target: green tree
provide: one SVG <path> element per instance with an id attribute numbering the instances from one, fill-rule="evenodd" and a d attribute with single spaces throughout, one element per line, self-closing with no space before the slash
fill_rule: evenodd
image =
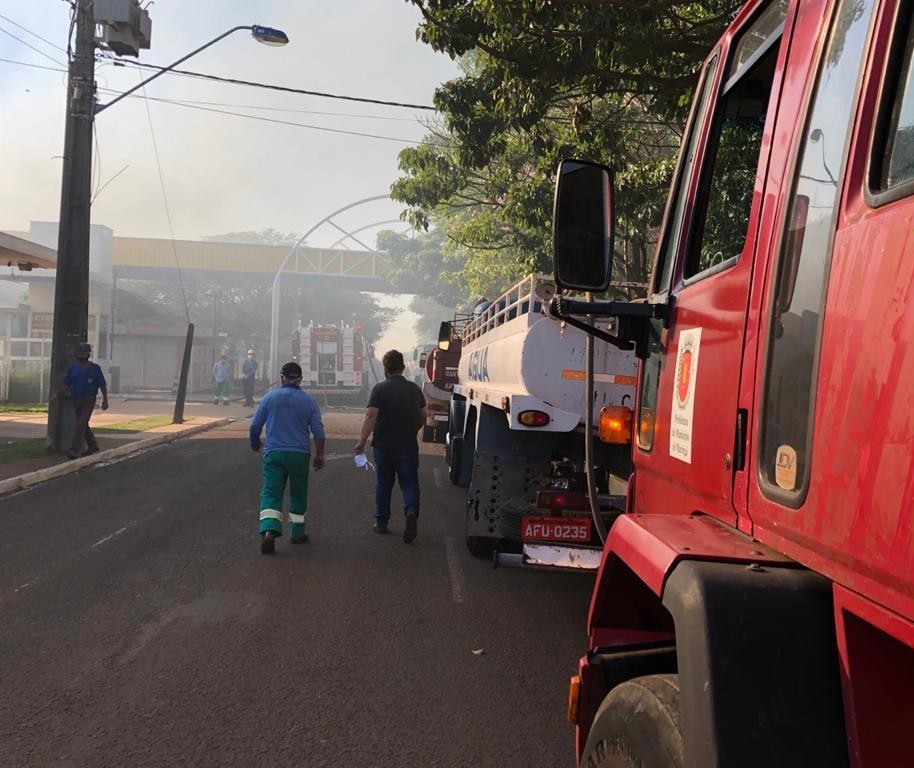
<path id="1" fill-rule="evenodd" d="M 618 250 L 626 256 L 626 273 L 618 278 L 645 280 L 651 254 L 651 237 L 659 222 L 689 99 L 701 61 L 743 0 L 519 0 L 509 3 L 492 0 L 410 0 L 424 16 L 416 36 L 436 49 L 461 59 L 463 75 L 438 89 L 434 100 L 441 117 L 421 146 L 404 150 L 399 157 L 402 175 L 392 187 L 393 197 L 407 204 L 410 221 L 417 227 L 436 225 L 465 260 L 463 283 L 479 288 L 497 283 L 502 287 L 523 273 L 550 268 L 550 222 L 555 169 L 560 158 L 580 157 L 604 162 L 615 171 Z"/>

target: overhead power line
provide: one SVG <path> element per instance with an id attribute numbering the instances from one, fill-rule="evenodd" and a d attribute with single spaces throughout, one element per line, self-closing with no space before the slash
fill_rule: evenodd
<path id="1" fill-rule="evenodd" d="M 0 31 L 17 41 L 23 45 L 56 64 L 66 67 L 66 64 L 57 60 L 40 49 L 32 45 L 11 32 L 1 27 L 0 26 Z"/>
<path id="2" fill-rule="evenodd" d="M 30 29 L 22 25 L 2 14 L 0 14 L 0 18 L 6 21 L 14 26 L 38 39 L 52 47 L 64 53 L 68 53 L 66 49 L 47 39 Z"/>
<path id="3" fill-rule="evenodd" d="M 302 128 L 327 132 L 412 144 L 422 143 L 415 140 L 319 126 L 236 112 L 224 109 L 217 109 L 201 105 L 209 102 L 195 102 L 169 99 L 132 94 L 132 98 L 154 101 L 197 110 Z M 0 57 L 0 62 L 57 72 L 66 72 L 66 70 L 7 59 Z M 312 114 L 357 118 L 373 118 L 377 116 L 315 112 Z M 262 109 L 280 111 L 288 111 L 281 108 L 275 108 L 239 105 L 226 105 L 244 109 Z M 98 91 L 118 95 L 123 92 L 117 90 L 100 87 Z M 305 110 L 287 110 L 309 113 Z"/>
<path id="4" fill-rule="evenodd" d="M 135 98 L 147 98 L 154 101 L 163 101 L 178 105 L 196 105 L 277 112 L 285 112 L 323 116 L 342 117 L 360 119 L 380 120 L 411 123 L 416 122 L 414 118 L 327 111 L 309 110 L 290 107 L 282 107 L 192 100 L 180 99 L 167 99 L 155 97 L 134 95 Z M 26 62 L 0 57 L 0 63 L 6 63 L 19 66 L 67 74 L 67 69 L 60 68 Z M 111 89 L 100 88 L 98 89 L 118 96 L 122 92 Z"/>
<path id="5" fill-rule="evenodd" d="M 49 71 L 65 73 L 65 74 L 69 71 L 61 65 L 61 67 L 49 67 L 49 66 L 20 61 L 4 58 L 0 58 L 0 62 L 12 64 L 25 67 L 39 69 Z"/>
<path id="6" fill-rule="evenodd" d="M 435 111 L 433 106 L 414 104 L 335 94 L 288 87 L 254 81 L 249 81 L 190 71 L 186 70 L 172 69 L 171 72 L 191 77 L 244 86 L 261 88 L 269 90 L 357 102 L 405 108 Z M 130 66 L 149 69 L 160 70 L 168 69 L 167 67 L 137 62 L 129 62 L 115 61 L 114 66 Z"/>
<path id="7" fill-rule="evenodd" d="M 421 143 L 417 140 L 386 136 L 381 135 L 301 123 L 262 116 L 200 106 L 194 104 L 153 97 L 137 97 L 149 101 L 155 101 L 185 108 L 225 115 L 238 117 L 270 123 L 308 129 L 325 132 L 356 136 L 417 145 Z M 101 88 L 98 90 L 115 93 L 119 92 Z"/>

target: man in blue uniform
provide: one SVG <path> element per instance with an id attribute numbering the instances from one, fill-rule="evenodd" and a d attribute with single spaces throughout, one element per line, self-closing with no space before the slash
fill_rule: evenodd
<path id="1" fill-rule="evenodd" d="M 214 405 L 218 405 L 220 396 L 222 397 L 222 403 L 225 407 L 229 405 L 229 393 L 231 372 L 231 368 L 227 360 L 227 356 L 223 354 L 213 367 L 213 376 L 215 381 L 214 394 Z"/>
<path id="2" fill-rule="evenodd" d="M 247 353 L 247 357 L 242 364 L 243 388 L 245 399 L 245 405 L 249 407 L 254 407 L 254 395 L 255 383 L 258 366 L 253 349 L 249 349 Z"/>
<path id="3" fill-rule="evenodd" d="M 298 363 L 288 362 L 281 369 L 282 386 L 267 393 L 261 401 L 249 428 L 250 445 L 255 452 L 263 449 L 260 524 L 262 554 L 273 554 L 275 550 L 275 539 L 282 535 L 282 504 L 287 479 L 290 486 L 290 539 L 293 544 L 307 542 L 306 521 L 309 469 L 311 457 L 311 435 L 314 439 L 313 467 L 317 472 L 324 467 L 325 434 L 318 405 L 312 397 L 301 389 L 302 370 Z M 260 437 L 265 424 L 267 432 L 266 443 L 262 445 Z"/>
<path id="4" fill-rule="evenodd" d="M 89 360 L 93 349 L 88 342 L 81 342 L 78 346 L 76 354 L 76 362 L 71 365 L 65 374 L 58 390 L 58 397 L 68 390 L 75 410 L 76 420 L 71 447 L 67 455 L 71 459 L 76 458 L 80 455 L 84 440 L 87 446 L 83 456 L 97 452 L 99 448 L 97 441 L 89 425 L 90 419 L 96 403 L 98 391 L 102 392 L 102 409 L 107 410 L 109 406 L 106 380 L 99 365 Z"/>
<path id="5" fill-rule="evenodd" d="M 427 412 L 426 402 L 421 389 L 403 376 L 405 366 L 402 353 L 391 349 L 382 358 L 386 380 L 375 385 L 371 392 L 359 439 L 354 449 L 356 454 L 362 453 L 369 436 L 373 434 L 373 446 L 376 474 L 376 509 L 374 531 L 380 534 L 387 534 L 394 481 L 398 480 L 403 497 L 405 518 L 403 541 L 410 544 L 416 539 L 419 508 L 419 455 L 417 432 L 425 423 Z"/>

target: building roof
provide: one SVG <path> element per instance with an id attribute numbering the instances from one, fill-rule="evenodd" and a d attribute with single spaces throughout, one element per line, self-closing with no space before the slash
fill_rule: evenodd
<path id="1" fill-rule="evenodd" d="M 33 268 L 48 268 L 55 269 L 57 265 L 57 255 L 56 250 L 10 234 L 5 232 L 0 232 L 0 265 L 11 266 L 17 266 L 22 270 L 26 271 Z"/>

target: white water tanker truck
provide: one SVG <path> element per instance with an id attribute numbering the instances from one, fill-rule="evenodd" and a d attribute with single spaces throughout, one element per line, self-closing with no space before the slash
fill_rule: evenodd
<path id="1" fill-rule="evenodd" d="M 588 398 L 586 333 L 547 314 L 551 286 L 543 275 L 528 276 L 459 325 L 443 322 L 439 342 L 444 349 L 458 336 L 461 347 L 458 375 L 450 402 L 446 452 L 451 483 L 467 489 L 465 535 L 468 548 L 475 556 L 519 559 L 523 564 L 585 568 L 598 567 L 602 543 L 598 532 L 605 531 L 623 509 L 630 468 L 631 422 L 636 379 L 636 354 L 599 339 L 593 342 L 593 382 L 589 418 L 586 412 Z M 586 476 L 588 443 L 600 518 L 591 514 Z"/>

